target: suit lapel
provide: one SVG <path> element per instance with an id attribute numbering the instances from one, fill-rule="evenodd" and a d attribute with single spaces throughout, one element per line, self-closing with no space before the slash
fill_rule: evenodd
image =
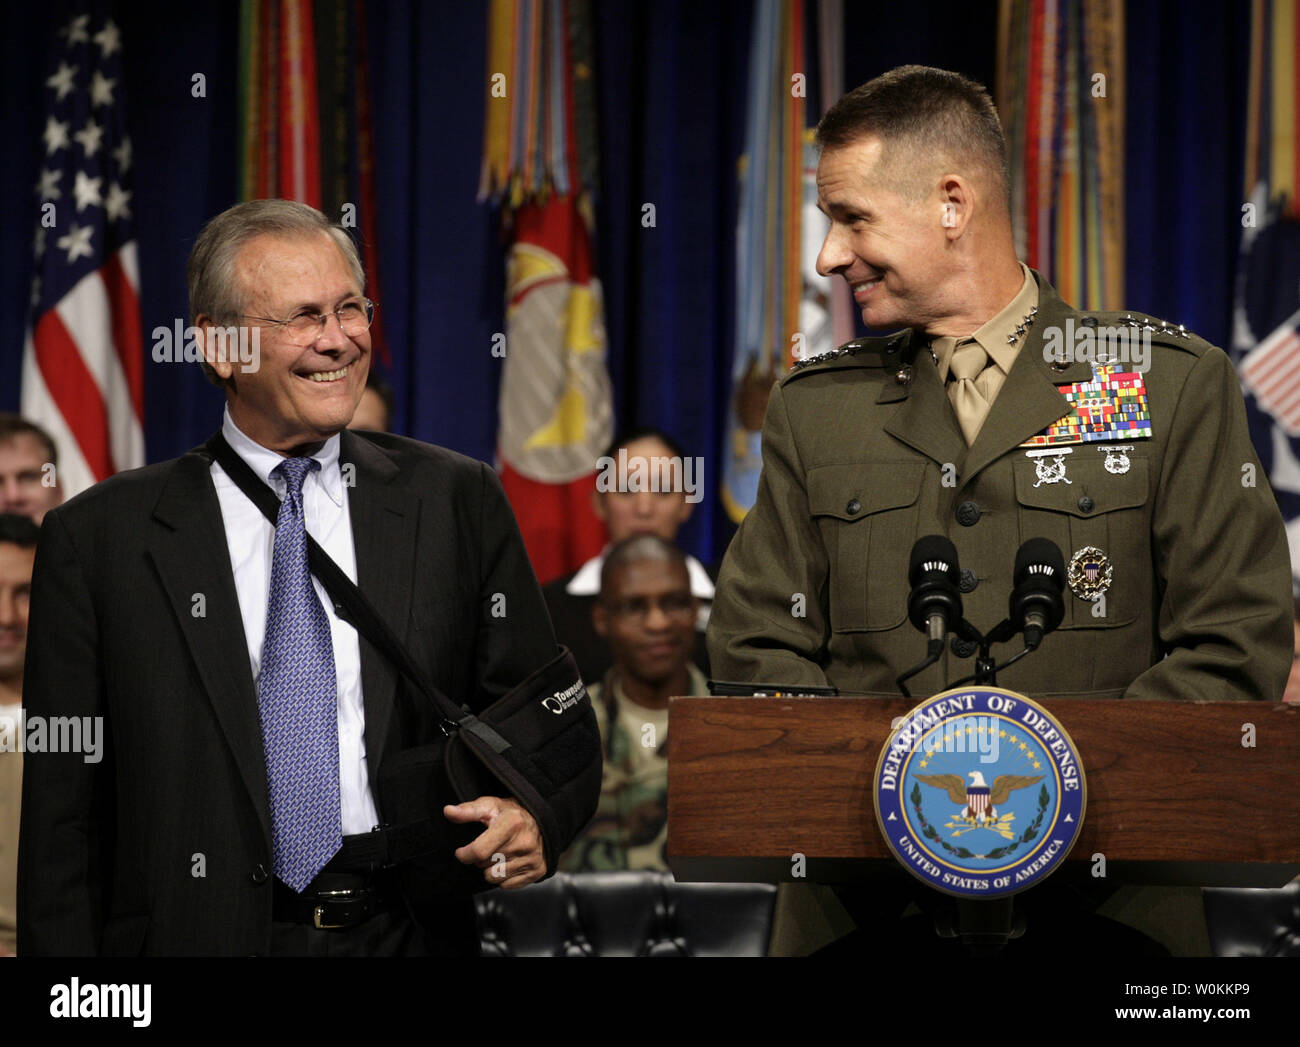
<path id="1" fill-rule="evenodd" d="M 196 449 L 178 460 L 154 509 L 155 526 L 149 550 L 216 715 L 266 833 L 270 837 L 269 804 L 267 796 L 265 760 L 257 701 L 220 505 L 210 475 L 210 461 Z M 203 615 L 195 617 L 196 595 L 204 599 Z"/>
<path id="2" fill-rule="evenodd" d="M 902 356 L 910 361 L 915 375 L 910 385 L 886 382 L 878 399 L 881 403 L 904 399 L 903 405 L 884 427 L 886 432 L 942 465 L 952 462 L 961 473 L 967 449 L 945 389 L 927 349 L 925 336 L 911 331 Z"/>
<path id="3" fill-rule="evenodd" d="M 1053 327 L 1063 330 L 1067 318 L 1075 314 L 1047 283 L 1039 279 L 1040 299 L 1037 321 L 1030 330 L 1000 391 L 959 472 L 962 487 L 972 481 L 981 470 L 1073 411 L 1057 385 L 1088 381 L 1092 376 L 1091 366 L 1085 361 L 1078 361 L 1059 371 L 1050 366 L 1044 355 L 1044 331 Z"/>
<path id="4" fill-rule="evenodd" d="M 348 497 L 359 587 L 401 641 L 407 638 L 415 566 L 415 533 L 419 520 L 419 500 L 396 482 L 401 470 L 377 445 L 346 430 L 341 433 L 340 457 Z M 377 796 L 378 776 L 393 711 L 399 674 L 363 636 L 360 643 L 365 726 L 365 746 L 371 785 Z"/>

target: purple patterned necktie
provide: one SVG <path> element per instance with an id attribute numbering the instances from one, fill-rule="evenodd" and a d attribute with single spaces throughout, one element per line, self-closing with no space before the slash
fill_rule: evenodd
<path id="1" fill-rule="evenodd" d="M 302 489 L 307 472 L 321 468 L 316 459 L 288 458 L 271 472 L 285 480 L 286 490 L 276 522 L 266 626 L 257 687 L 268 782 L 275 875 L 300 893 L 342 846 L 335 664 L 329 622 L 314 587 L 308 565 Z"/>

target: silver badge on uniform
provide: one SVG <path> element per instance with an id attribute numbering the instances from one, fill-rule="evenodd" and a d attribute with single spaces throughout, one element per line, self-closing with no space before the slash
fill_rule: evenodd
<path id="1" fill-rule="evenodd" d="M 1104 465 L 1107 471 L 1113 474 L 1123 474 L 1128 472 L 1131 464 L 1127 452 L 1133 449 L 1132 445 L 1097 448 L 1106 455 Z"/>
<path id="2" fill-rule="evenodd" d="M 1074 595 L 1083 600 L 1091 602 L 1107 591 L 1113 580 L 1113 566 L 1104 552 L 1094 546 L 1085 546 L 1074 553 L 1070 560 L 1067 571 L 1067 580 Z"/>
<path id="3" fill-rule="evenodd" d="M 1065 455 L 1073 453 L 1073 448 L 1054 447 L 1027 451 L 1026 456 L 1035 462 L 1037 480 L 1033 487 L 1037 488 L 1043 484 L 1054 484 L 1060 482 L 1072 485 L 1072 482 L 1066 475 Z"/>

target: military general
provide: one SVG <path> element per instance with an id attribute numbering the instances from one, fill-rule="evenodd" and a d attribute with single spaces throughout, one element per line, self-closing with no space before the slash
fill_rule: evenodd
<path id="1" fill-rule="evenodd" d="M 725 556 L 709 630 L 709 654 L 717 678 L 838 687 L 839 692 L 898 697 L 897 677 L 924 657 L 925 641 L 907 619 L 909 551 L 921 535 L 946 534 L 958 550 L 965 617 L 985 631 L 1006 616 L 1016 550 L 1028 538 L 1048 538 L 1061 548 L 1068 575 L 1063 621 L 1035 653 L 999 673 L 998 684 L 1037 698 L 1280 700 L 1291 661 L 1290 561 L 1281 517 L 1251 444 L 1235 371 L 1226 354 L 1176 324 L 1137 313 L 1084 313 L 1069 306 L 1014 250 L 1004 135 L 995 109 L 983 87 L 955 73 L 909 65 L 883 75 L 846 95 L 827 112 L 818 128 L 818 204 L 830 222 L 817 270 L 845 278 L 867 327 L 895 334 L 861 340 L 798 365 L 773 390 L 763 430 L 763 472 L 756 501 Z M 932 694 L 974 671 L 973 646 L 954 639 L 938 662 L 910 681 L 915 694 Z"/>

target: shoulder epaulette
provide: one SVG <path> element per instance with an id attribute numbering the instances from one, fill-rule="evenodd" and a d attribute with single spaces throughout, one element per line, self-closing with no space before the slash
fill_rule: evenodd
<path id="1" fill-rule="evenodd" d="M 885 337 L 866 337 L 853 340 L 839 347 L 795 362 L 783 380 L 786 381 L 827 364 L 835 364 L 839 366 L 883 366 L 889 358 L 895 355 L 902 346 L 905 334 Z"/>
<path id="2" fill-rule="evenodd" d="M 1194 353 L 1202 353 L 1211 344 L 1181 324 L 1177 324 L 1142 313 L 1129 311 L 1121 312 L 1116 311 L 1085 314 L 1079 322 L 1089 327 L 1128 327 L 1140 333 L 1149 333 L 1152 341 L 1185 349 Z"/>

